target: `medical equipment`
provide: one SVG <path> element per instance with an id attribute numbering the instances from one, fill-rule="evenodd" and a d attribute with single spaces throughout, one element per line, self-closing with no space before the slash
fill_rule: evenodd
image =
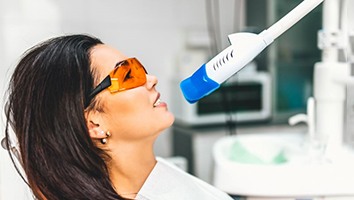
<path id="1" fill-rule="evenodd" d="M 214 125 L 224 125 L 231 122 L 227 120 L 233 120 L 238 123 L 261 122 L 265 122 L 271 120 L 272 113 L 271 106 L 272 102 L 271 95 L 271 75 L 267 72 L 256 70 L 256 65 L 253 63 L 247 66 L 235 76 L 230 77 L 222 86 L 220 89 L 192 104 L 184 101 L 182 94 L 176 96 L 172 105 L 173 112 L 176 118 L 176 122 L 193 126 Z M 173 81 L 173 87 L 175 89 L 180 80 L 180 79 Z"/>
<path id="2" fill-rule="evenodd" d="M 180 86 L 184 96 L 188 102 L 193 103 L 197 102 L 200 99 L 208 95 L 220 87 L 221 84 L 234 74 L 240 70 L 253 59 L 277 38 L 320 4 L 324 0 L 305 0 L 276 23 L 266 30 L 265 30 L 259 34 L 247 33 L 240 33 L 232 34 L 228 36 L 231 45 L 225 49 L 208 62 L 204 64 L 190 77 L 181 82 Z"/>
<path id="3" fill-rule="evenodd" d="M 354 5 L 351 0 L 325 0 L 323 7 L 323 26 L 318 35 L 318 45 L 322 52 L 322 61 L 315 64 L 314 72 L 314 97 L 308 98 L 307 113 L 294 116 L 289 121 L 291 125 L 301 122 L 308 122 L 308 134 L 302 136 L 301 131 L 287 136 L 294 136 L 299 138 L 286 138 L 287 134 L 283 132 L 274 134 L 261 132 L 251 135 L 240 135 L 222 139 L 214 147 L 214 157 L 216 161 L 215 170 L 215 185 L 220 188 L 231 193 L 240 194 L 247 196 L 257 196 L 251 199 L 262 199 L 270 196 L 274 199 L 290 199 L 306 197 L 306 199 L 353 199 L 354 192 L 351 186 L 354 180 L 354 176 L 351 176 L 351 171 L 354 165 L 354 152 L 352 146 L 348 146 L 343 143 L 344 125 L 344 108 L 346 97 L 346 85 L 354 83 L 354 79 L 351 75 L 350 66 L 353 62 L 352 49 L 349 38 L 354 35 L 347 29 L 351 13 L 345 14 L 345 11 L 349 11 Z M 309 150 L 299 154 L 292 158 L 288 150 L 289 162 L 285 165 L 262 165 L 258 164 L 246 165 L 230 161 L 225 155 L 233 139 L 247 141 L 249 148 L 265 146 L 268 141 L 271 146 L 265 150 L 270 151 L 277 140 L 281 139 L 280 144 L 295 151 L 294 144 L 302 137 L 297 147 L 304 148 L 304 138 L 308 138 L 309 145 L 317 143 L 314 150 L 310 145 Z M 344 59 L 339 53 L 344 49 Z M 244 184 L 233 184 L 241 182 Z M 285 140 L 289 141 L 287 145 Z M 252 143 L 259 142 L 259 144 Z"/>

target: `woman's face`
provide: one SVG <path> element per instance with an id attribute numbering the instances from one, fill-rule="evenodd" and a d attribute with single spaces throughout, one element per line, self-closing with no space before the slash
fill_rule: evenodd
<path id="1" fill-rule="evenodd" d="M 103 108 L 103 112 L 100 112 L 98 116 L 97 122 L 93 122 L 101 129 L 105 131 L 110 131 L 112 135 L 109 140 L 111 141 L 134 140 L 155 137 L 163 130 L 171 126 L 174 120 L 174 116 L 168 111 L 167 104 L 159 100 L 160 98 L 160 94 L 155 87 L 158 81 L 156 77 L 151 75 L 147 75 L 147 81 L 144 85 L 131 89 L 120 92 L 112 93 L 107 89 L 98 94 L 97 96 L 99 103 Z M 99 74 L 98 80 L 101 81 L 113 70 L 116 64 L 120 61 L 127 59 L 127 57 L 117 50 L 107 45 L 98 45 L 92 49 L 91 60 L 92 66 Z"/>

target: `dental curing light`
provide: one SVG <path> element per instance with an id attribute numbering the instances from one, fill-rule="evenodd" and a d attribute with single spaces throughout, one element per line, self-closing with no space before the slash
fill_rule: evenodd
<path id="1" fill-rule="evenodd" d="M 220 87 L 221 84 L 234 74 L 241 70 L 242 68 L 252 60 L 278 37 L 300 20 L 320 4 L 324 0 L 305 0 L 286 15 L 270 27 L 259 34 L 247 33 L 237 33 L 229 35 L 228 38 L 231 45 L 217 55 L 208 62 L 204 64 L 191 76 L 180 83 L 181 90 L 186 100 L 190 103 L 195 103 L 200 99 L 208 95 Z"/>

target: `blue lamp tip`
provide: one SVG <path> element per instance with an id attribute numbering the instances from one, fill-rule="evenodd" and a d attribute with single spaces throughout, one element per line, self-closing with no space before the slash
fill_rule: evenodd
<path id="1" fill-rule="evenodd" d="M 207 76 L 205 68 L 205 64 L 204 64 L 190 77 L 184 80 L 180 83 L 180 87 L 185 98 L 189 103 L 194 103 L 201 99 L 202 98 L 208 95 L 220 87 L 220 84 L 214 81 Z"/>

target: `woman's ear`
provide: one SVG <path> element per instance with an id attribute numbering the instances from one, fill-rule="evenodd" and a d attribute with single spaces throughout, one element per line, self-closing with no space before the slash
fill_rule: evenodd
<path id="1" fill-rule="evenodd" d="M 91 112 L 89 113 L 85 113 L 86 121 L 87 121 L 87 125 L 90 137 L 93 139 L 101 139 L 107 137 L 105 133 L 105 132 L 100 125 L 99 120 L 97 114 L 91 113 Z"/>
<path id="2" fill-rule="evenodd" d="M 97 124 L 91 121 L 89 121 L 88 120 L 87 125 L 89 132 L 89 134 L 92 139 L 102 139 L 106 137 L 107 137 L 105 133 L 105 131 L 100 128 L 99 124 Z"/>

